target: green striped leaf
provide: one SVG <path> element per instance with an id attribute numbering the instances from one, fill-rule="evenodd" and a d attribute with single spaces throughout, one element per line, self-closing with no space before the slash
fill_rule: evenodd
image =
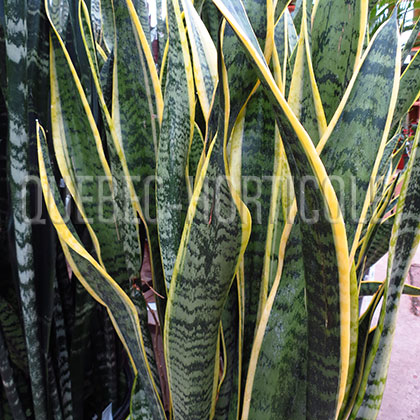
<path id="1" fill-rule="evenodd" d="M 385 285 L 384 300 L 378 325 L 374 338 L 374 343 L 369 355 L 366 369 L 358 399 L 352 413 L 353 418 L 362 419 L 375 418 L 379 410 L 386 381 L 397 317 L 400 299 L 404 286 L 404 281 L 420 240 L 420 187 L 418 181 L 420 174 L 420 150 L 418 146 L 420 135 L 420 130 L 418 129 L 400 194 L 391 238 L 386 281 Z"/>
<path id="2" fill-rule="evenodd" d="M 225 166 L 228 119 L 221 117 L 221 123 L 217 137 L 211 143 L 191 200 L 171 283 L 165 321 L 164 338 L 165 354 L 175 419 L 191 419 L 212 417 L 216 404 L 219 365 L 218 352 L 219 329 L 223 308 L 236 271 L 249 237 L 250 221 L 249 214 L 232 189 L 226 178 L 227 170 Z M 228 115 L 229 107 L 228 99 L 225 95 L 227 86 L 223 84 L 220 88 L 221 116 Z M 225 73 L 219 71 L 219 80 L 225 80 Z M 224 66 L 219 50 L 219 69 Z"/>
<path id="3" fill-rule="evenodd" d="M 239 383 L 238 374 L 238 370 L 240 367 L 238 351 L 239 341 L 239 318 L 237 285 L 235 281 L 232 285 L 223 311 L 221 327 L 223 336 L 222 336 L 224 344 L 221 350 L 224 364 L 223 383 L 219 384 L 214 420 L 225 420 L 231 418 L 235 418 L 239 408 L 238 387 Z"/>
<path id="4" fill-rule="evenodd" d="M 63 156 L 59 162 L 59 166 L 82 214 L 86 209 L 86 214 L 93 219 L 92 228 L 88 222 L 86 225 L 94 242 L 99 261 L 104 264 L 110 274 L 127 290 L 129 279 L 137 278 L 140 270 L 141 256 L 137 225 L 128 219 L 133 199 L 128 193 L 130 178 L 123 176 L 127 172 L 123 168 L 124 161 L 121 149 L 116 151 L 115 133 L 116 127 L 111 120 L 98 81 L 97 67 L 94 63 L 91 32 L 88 20 L 82 20 L 86 13 L 86 6 L 81 11 L 81 26 L 84 30 L 84 40 L 91 65 L 92 73 L 97 85 L 102 107 L 104 118 L 108 123 L 111 131 L 111 141 L 107 145 L 113 167 L 113 177 L 111 177 L 96 127 L 92 121 L 91 110 L 87 105 L 71 63 L 66 55 L 66 50 L 58 38 L 54 57 L 61 57 L 61 66 L 51 66 L 58 73 L 57 82 L 53 79 L 71 98 L 55 93 L 55 99 L 60 108 L 64 135 L 60 141 L 65 143 L 68 138 L 72 147 L 80 147 L 67 151 L 64 144 L 55 144 L 56 154 Z M 81 204 L 80 193 L 72 178 L 77 174 L 95 174 L 104 183 L 100 184 L 94 178 L 92 194 L 99 197 L 99 192 L 102 202 L 104 196 L 113 198 L 112 202 L 107 199 L 103 204 L 102 210 L 105 221 L 96 218 L 95 208 L 87 208 Z M 150 334 L 147 325 L 147 309 L 143 300 L 139 302 L 142 334 L 145 338 L 143 347 L 148 356 L 148 363 L 155 365 L 151 341 L 146 339 Z M 124 138 L 134 135 L 129 129 L 134 130 L 127 121 L 119 117 L 118 96 L 114 94 L 113 116 L 118 123 L 117 127 L 121 136 L 121 122 L 125 125 Z M 79 155 L 79 167 L 67 166 L 66 155 Z M 81 137 L 75 129 L 76 123 L 85 133 L 85 143 L 78 143 L 77 138 Z M 73 130 L 69 130 L 68 116 L 78 116 L 77 120 L 71 120 Z M 60 119 L 56 124 L 56 139 L 60 138 Z M 117 19 L 120 19 L 121 10 L 116 9 Z M 60 75 L 64 75 L 67 69 L 67 77 L 62 77 L 60 86 Z M 130 18 L 125 8 L 125 20 Z M 132 138 L 128 138 L 125 144 L 132 142 Z M 117 60 L 114 60 L 114 68 L 117 68 Z M 68 107 L 66 115 L 63 104 Z M 147 113 L 151 120 L 150 112 L 148 108 Z M 99 242 L 101 247 L 101 252 L 99 252 Z M 112 185 L 108 184 L 112 178 Z M 126 94 L 130 94 L 121 89 Z"/>
<path id="5" fill-rule="evenodd" d="M 169 288 L 184 225 L 188 203 L 188 181 L 186 177 L 186 169 L 188 152 L 193 135 L 194 125 L 194 106 L 195 108 L 193 77 L 185 29 L 182 22 L 178 0 L 169 0 L 168 5 L 169 39 L 168 64 L 164 97 L 164 109 L 160 135 L 157 168 L 158 183 L 157 188 L 157 217 L 160 245 L 166 283 Z"/>
<path id="6" fill-rule="evenodd" d="M 345 231 L 337 201 L 328 177 L 311 140 L 284 99 L 269 70 L 241 3 L 218 0 L 213 1 L 232 26 L 251 56 L 275 111 L 282 138 L 286 141 L 285 145 L 291 167 L 291 171 L 296 181 L 307 175 L 314 176 L 315 185 L 307 185 L 305 192 L 305 200 L 300 199 L 299 205 L 311 211 L 317 211 L 318 221 L 313 224 L 302 223 L 303 249 L 307 290 L 309 335 L 308 342 L 308 371 L 307 414 L 314 418 L 334 417 L 344 397 L 346 377 L 348 368 L 350 345 L 350 306 L 349 265 Z M 318 285 L 321 277 L 325 285 L 324 293 L 320 295 Z M 336 223 L 331 223 L 324 217 L 329 214 Z M 341 371 L 340 378 L 336 373 Z"/>
<path id="7" fill-rule="evenodd" d="M 396 216 L 391 216 L 380 223 L 376 230 L 372 236 L 370 243 L 367 248 L 363 269 L 365 272 L 377 262 L 381 258 L 388 252 L 390 242 L 392 227 Z"/>
<path id="8" fill-rule="evenodd" d="M 392 122 L 392 126 L 395 127 L 406 114 L 420 95 L 420 55 L 418 50 L 417 52 L 401 76 L 401 78 L 397 102 Z"/>
<path id="9" fill-rule="evenodd" d="M 4 337 L 2 332 L 0 328 L 0 376 L 3 386 L 10 408 L 12 415 L 14 419 L 24 419 L 25 415 L 23 409 L 14 379 L 13 370 L 9 360 L 9 353 L 7 349 Z"/>
<path id="10" fill-rule="evenodd" d="M 206 121 L 208 121 L 213 103 L 217 81 L 217 53 L 216 48 L 204 24 L 201 20 L 195 8 L 190 0 L 181 0 L 186 22 L 188 37 L 191 47 L 194 75 L 195 84 L 197 91 L 197 95 L 200 102 L 203 114 Z"/>
<path id="11" fill-rule="evenodd" d="M 35 286 L 35 278 L 32 241 L 33 237 L 31 224 L 24 219 L 29 209 L 29 198 L 28 191 L 22 195 L 22 187 L 30 175 L 29 142 L 30 137 L 29 114 L 31 96 L 32 92 L 28 83 L 28 68 L 29 64 L 28 45 L 28 25 L 26 4 L 22 2 L 18 4 L 12 1 L 5 1 L 4 3 L 7 88 L 4 96 L 7 105 L 9 122 L 8 135 L 9 175 L 12 219 L 14 231 L 14 243 L 16 259 L 16 270 L 18 278 L 29 369 L 35 416 L 41 418 L 46 418 L 47 414 L 45 383 L 45 372 L 43 368 L 42 353 L 40 339 L 40 321 L 38 316 Z"/>
<path id="12" fill-rule="evenodd" d="M 148 412 L 150 418 L 165 419 L 162 404 L 150 371 L 144 347 L 144 341 L 136 309 L 132 302 L 118 285 L 95 259 L 86 251 L 72 225 L 64 223 L 65 210 L 55 183 L 48 157 L 44 131 L 39 127 L 38 138 L 38 155 L 42 188 L 49 213 L 56 229 L 67 260 L 73 271 L 84 287 L 88 290 L 92 297 L 107 308 L 108 313 L 117 332 L 129 355 L 134 370 L 140 373 L 145 391 L 142 403 Z"/>
<path id="13" fill-rule="evenodd" d="M 163 13 L 162 9 L 164 4 L 166 4 L 165 0 L 156 0 L 156 5 L 157 27 L 157 39 L 159 51 L 157 63 L 158 63 L 158 67 L 161 71 L 163 66 L 163 61 L 165 48 L 167 44 L 168 35 L 167 30 L 166 19 Z"/>
<path id="14" fill-rule="evenodd" d="M 312 30 L 312 58 L 315 77 L 318 84 L 327 122 L 331 119 L 353 74 L 354 64 L 361 57 L 367 18 L 367 2 L 361 0 L 344 2 L 340 1 L 319 0 L 314 11 Z"/>
<path id="15" fill-rule="evenodd" d="M 218 41 L 218 36 L 219 28 L 221 20 L 221 16 L 218 10 L 215 6 L 211 0 L 204 0 L 200 16 L 215 44 L 216 45 Z"/>
<path id="16" fill-rule="evenodd" d="M 303 0 L 303 20 L 297 48 L 288 96 L 288 103 L 298 119 L 308 133 L 315 145 L 317 145 L 320 138 L 325 131 L 327 126 L 323 108 L 317 86 L 314 77 L 311 58 L 310 41 L 309 31 L 307 26 L 306 9 L 306 0 Z"/>
<path id="17" fill-rule="evenodd" d="M 373 295 L 376 293 L 380 286 L 384 284 L 383 282 L 377 281 L 362 281 L 360 287 L 360 296 L 368 296 Z M 412 296 L 420 296 L 420 288 L 413 286 L 409 284 L 405 283 L 402 290 L 402 294 L 404 294 Z"/>
<path id="18" fill-rule="evenodd" d="M 99 0 L 100 2 L 101 19 L 104 45 L 108 54 L 113 50 L 115 35 L 114 15 L 113 8 L 113 0 Z"/>
<path id="19" fill-rule="evenodd" d="M 275 296 L 272 308 L 270 312 L 258 358 L 252 390 L 252 396 L 249 413 L 249 419 L 289 418 L 298 420 L 306 418 L 307 337 L 307 314 L 304 295 L 305 281 L 302 253 L 302 244 L 299 223 L 295 223 L 290 234 L 286 247 L 284 258 L 284 266 L 277 289 L 271 291 Z"/>
<path id="20" fill-rule="evenodd" d="M 190 148 L 188 155 L 188 175 L 190 179 L 190 185 L 194 188 L 195 182 L 198 178 L 200 169 L 200 164 L 204 148 L 204 140 L 200 129 L 196 123 L 194 129 L 194 133 Z"/>
<path id="21" fill-rule="evenodd" d="M 57 352 L 59 359 L 57 381 L 58 385 L 57 387 L 60 394 L 60 398 L 64 418 L 69 420 L 73 419 L 73 409 L 72 388 L 70 366 L 70 358 L 68 344 L 68 333 L 66 329 L 65 317 L 63 311 L 63 307 L 58 287 L 57 280 L 55 280 L 54 285 L 54 330 L 53 330 L 55 345 L 57 348 Z"/>
<path id="22" fill-rule="evenodd" d="M 407 58 L 411 53 L 413 47 L 418 37 L 418 36 L 420 29 L 420 18 L 418 18 L 412 29 L 409 37 L 406 42 L 402 51 L 401 58 L 401 65 L 403 66 L 404 63 Z"/>
<path id="23" fill-rule="evenodd" d="M 111 178 L 109 167 L 105 160 L 104 154 L 96 126 L 92 121 L 91 111 L 87 104 L 83 93 L 77 86 L 78 81 L 62 47 L 58 38 L 53 37 L 51 55 L 51 93 L 54 110 L 52 116 L 52 123 L 54 146 L 59 169 L 68 187 L 85 222 L 89 220 L 90 234 L 99 259 L 120 284 L 127 285 L 129 277 L 138 273 L 141 260 L 139 245 L 131 244 L 125 251 L 133 253 L 137 252 L 136 258 L 138 262 L 133 265 L 129 276 L 126 266 L 126 257 L 121 246 L 115 224 L 107 222 L 113 219 L 113 203 L 109 200 L 104 201 L 104 197 L 112 197 L 110 182 Z M 98 204 L 100 199 L 103 203 L 102 214 L 103 220 L 100 219 Z M 102 246 L 99 254 L 99 242 Z M 83 196 L 92 198 L 87 200 Z"/>
<path id="24" fill-rule="evenodd" d="M 288 12 L 287 8 L 288 6 L 291 2 L 288 0 L 277 0 L 277 3 L 275 7 L 274 16 L 275 22 L 284 12 Z"/>
<path id="25" fill-rule="evenodd" d="M 360 388 L 365 366 L 367 353 L 371 347 L 374 332 L 371 328 L 372 320 L 376 310 L 383 296 L 383 288 L 379 288 L 376 294 L 371 301 L 368 307 L 359 319 L 357 348 L 355 368 L 353 379 L 350 384 L 350 388 L 347 401 L 343 406 L 338 419 L 346 419 L 348 418 L 353 407 L 358 392 Z"/>
<path id="26" fill-rule="evenodd" d="M 73 413 L 75 418 L 83 415 L 83 405 L 85 397 L 85 389 L 84 385 L 88 375 L 89 368 L 91 339 L 90 335 L 91 331 L 90 327 L 93 323 L 93 316 L 95 309 L 95 302 L 93 298 L 81 284 L 77 280 L 75 276 L 72 280 L 76 281 L 76 285 L 74 293 L 75 297 L 74 321 L 72 327 L 72 337 L 70 345 L 70 364 L 72 387 L 73 409 Z"/>
<path id="27" fill-rule="evenodd" d="M 50 17 L 54 25 L 62 38 L 66 38 L 66 32 L 68 27 L 70 16 L 70 11 L 69 4 L 68 0 L 49 0 L 48 3 L 48 8 Z"/>
<path id="28" fill-rule="evenodd" d="M 259 309 L 260 294 L 267 293 L 269 279 L 266 277 L 265 285 L 263 279 L 263 272 L 265 257 L 265 249 L 262 245 L 266 243 L 268 231 L 271 226 L 269 217 L 270 213 L 271 196 L 275 181 L 273 177 L 275 168 L 275 126 L 274 117 L 271 106 L 266 97 L 262 88 L 258 88 L 246 106 L 241 112 L 236 122 L 230 142 L 230 171 L 232 176 L 236 178 L 240 195 L 249 209 L 253 221 L 250 238 L 244 257 L 243 267 L 244 279 L 244 345 L 242 357 L 243 361 L 243 380 L 245 380 Z M 260 288 L 265 288 L 264 292 Z"/>
<path id="29" fill-rule="evenodd" d="M 246 103 L 253 91 L 258 79 L 255 71 L 247 58 L 246 52 L 230 26 L 226 24 L 226 28 L 223 32 L 223 52 L 228 73 L 230 104 L 229 136 L 239 114 L 242 108 Z M 269 27 L 270 21 L 273 17 L 267 14 L 271 11 L 267 8 L 270 3 L 263 0 L 247 0 L 244 4 L 248 13 L 249 18 L 253 23 L 257 38 L 255 41 L 264 48 L 266 41 L 266 37 L 269 36 Z M 267 42 L 271 43 L 271 39 Z M 275 23 L 271 22 L 272 26 Z"/>
<path id="30" fill-rule="evenodd" d="M 285 93 L 286 85 L 286 80 L 291 80 L 292 68 L 290 58 L 297 44 L 297 34 L 289 11 L 286 9 L 276 24 L 274 31 L 274 39 L 275 47 L 281 72 L 281 88 Z M 276 60 L 274 55 L 274 60 Z"/>
<path id="31" fill-rule="evenodd" d="M 341 192 L 340 203 L 346 223 L 347 234 L 349 245 L 353 244 L 352 253 L 354 253 L 362 225 L 359 220 L 363 221 L 370 201 L 376 176 L 388 137 L 392 115 L 395 104 L 399 78 L 399 41 L 397 21 L 395 13 L 376 33 L 369 46 L 362 60 L 360 70 L 356 72 L 336 113 L 320 143 L 320 148 L 326 140 L 321 156 L 329 175 L 341 183 L 339 187 Z M 357 190 L 352 194 L 352 188 Z M 352 159 L 348 158 L 350 152 Z"/>
<path id="32" fill-rule="evenodd" d="M 117 0 L 114 5 L 116 24 L 116 38 L 113 67 L 114 77 L 113 81 L 112 116 L 118 135 L 121 139 L 128 170 L 143 213 L 142 219 L 147 231 L 154 288 L 161 296 L 166 296 L 166 288 L 164 283 L 163 272 L 159 249 L 159 242 L 156 221 L 156 187 L 155 183 L 156 163 L 159 137 L 161 109 L 161 95 L 160 88 L 156 91 L 153 79 L 157 79 L 157 73 L 155 68 L 150 68 L 150 63 L 147 58 L 151 53 L 148 44 L 139 39 L 139 33 L 132 24 L 136 17 L 130 14 L 125 1 Z M 163 318 L 164 308 L 160 306 L 162 302 L 159 300 L 160 317 Z M 138 47 L 133 55 L 133 44 Z"/>

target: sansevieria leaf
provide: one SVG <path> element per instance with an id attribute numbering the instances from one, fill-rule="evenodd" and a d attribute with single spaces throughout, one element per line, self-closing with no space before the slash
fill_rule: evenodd
<path id="1" fill-rule="evenodd" d="M 314 418 L 321 417 L 334 417 L 344 397 L 346 378 L 348 369 L 350 345 L 350 309 L 349 266 L 346 234 L 338 202 L 323 165 L 310 138 L 299 122 L 276 84 L 264 58 L 241 3 L 236 2 L 213 0 L 219 9 L 232 26 L 251 56 L 276 113 L 276 118 L 279 124 L 282 138 L 287 141 L 285 145 L 295 182 L 306 174 L 313 177 L 314 184 L 306 184 L 304 191 L 304 199 L 300 198 L 298 205 L 316 213 L 315 223 L 301 223 L 308 305 L 308 331 L 308 372 L 307 413 Z M 324 279 L 325 294 L 320 294 L 318 288 L 320 277 Z M 335 376 L 338 370 L 341 377 Z M 330 225 L 329 220 L 335 220 Z M 317 251 L 323 250 L 322 254 Z"/>
<path id="2" fill-rule="evenodd" d="M 404 281 L 420 240 L 420 188 L 418 182 L 420 174 L 420 151 L 419 147 L 420 129 L 417 130 L 412 152 L 405 175 L 398 203 L 390 244 L 390 251 L 388 259 L 387 278 L 385 284 L 384 301 L 382 306 L 380 318 L 374 339 L 374 343 L 368 356 L 368 368 L 363 379 L 367 383 L 366 392 L 360 392 L 354 409 L 351 418 L 362 419 L 376 418 L 379 410 L 386 381 L 397 317 L 400 299 L 404 286 Z"/>
<path id="3" fill-rule="evenodd" d="M 16 261 L 14 268 L 18 281 L 26 344 L 31 387 L 33 398 L 34 415 L 43 418 L 47 416 L 47 400 L 45 388 L 45 372 L 43 365 L 41 346 L 41 326 L 38 314 L 35 281 L 33 239 L 33 233 L 31 224 L 27 218 L 29 193 L 26 187 L 30 171 L 30 136 L 29 111 L 31 90 L 28 81 L 28 69 L 29 65 L 28 48 L 29 43 L 28 38 L 29 24 L 27 18 L 27 4 L 22 2 L 18 4 L 12 1 L 3 1 L 4 9 L 5 65 L 7 73 L 7 86 L 3 94 L 7 106 L 8 116 L 7 151 L 9 160 L 10 209 L 14 231 L 13 244 Z"/>
<path id="4" fill-rule="evenodd" d="M 364 219 L 367 208 L 370 203 L 373 186 L 388 137 L 394 107 L 398 90 L 399 74 L 399 40 L 397 23 L 395 13 L 376 33 L 362 59 L 360 70 L 355 72 L 344 97 L 325 134 L 320 143 L 319 148 L 323 147 L 321 157 L 331 178 L 342 184 L 335 184 L 341 195 L 339 197 L 346 223 L 347 234 L 350 247 L 354 238 L 356 243 L 362 226 L 359 222 L 360 218 Z M 352 159 L 347 158 L 351 152 Z M 352 252 L 356 246 L 354 242 Z M 356 192 L 351 192 L 354 187 Z"/>
<path id="5" fill-rule="evenodd" d="M 355 62 L 361 57 L 366 28 L 368 1 L 364 0 L 350 1 L 345 3 L 337 1 L 319 0 L 314 11 L 312 32 L 312 57 L 315 77 L 318 85 L 327 120 L 330 121 L 352 76 Z"/>
<path id="6" fill-rule="evenodd" d="M 240 259 L 245 249 L 249 236 L 250 222 L 249 213 L 232 189 L 226 177 L 227 169 L 226 149 L 229 103 L 226 95 L 226 72 L 219 49 L 219 79 L 224 80 L 220 90 L 220 101 L 225 111 L 221 113 L 221 122 L 217 136 L 211 143 L 191 200 L 173 274 L 167 306 L 164 335 L 165 354 L 175 419 L 191 419 L 212 417 L 215 409 L 218 380 L 219 362 L 217 355 L 219 351 L 219 330 L 222 311 Z"/>
<path id="7" fill-rule="evenodd" d="M 185 220 L 188 203 L 188 180 L 186 176 L 187 156 L 194 130 L 194 111 L 195 107 L 194 84 L 191 60 L 185 28 L 182 21 L 180 7 L 178 0 L 168 0 L 169 44 L 163 116 L 159 144 L 157 167 L 157 209 L 159 238 L 165 278 L 168 289 L 170 283 Z"/>
<path id="8" fill-rule="evenodd" d="M 142 376 L 142 383 L 144 388 L 143 402 L 148 408 L 149 415 L 157 419 L 165 419 L 162 404 L 155 384 L 151 374 L 143 344 L 143 339 L 136 308 L 128 297 L 113 279 L 82 245 L 71 223 L 67 225 L 64 220 L 65 210 L 54 179 L 48 157 L 45 135 L 41 127 L 38 128 L 38 154 L 41 182 L 48 210 L 57 232 L 67 260 L 76 275 L 83 285 L 96 300 L 107 307 L 109 315 L 117 332 L 129 355 L 135 372 L 139 371 Z"/>

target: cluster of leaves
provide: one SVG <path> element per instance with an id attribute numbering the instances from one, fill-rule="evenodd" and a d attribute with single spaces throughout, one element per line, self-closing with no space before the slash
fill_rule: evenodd
<path id="1" fill-rule="evenodd" d="M 403 49 L 400 44 L 398 8 L 381 18 L 377 2 L 351 0 L 342 5 L 338 0 L 297 1 L 292 15 L 285 0 L 178 0 L 156 1 L 158 46 L 153 55 L 147 0 L 45 0 L 0 1 L 0 60 L 2 149 L 7 180 L 1 186 L 5 193 L 1 232 L 5 275 L 0 293 L 1 414 L 6 418 L 83 419 L 99 413 L 111 402 L 121 410 L 113 415 L 139 419 L 376 419 L 383 394 L 401 292 L 418 295 L 420 290 L 403 283 L 420 237 L 420 129 L 415 134 L 411 156 L 403 173 L 397 174 L 403 146 L 398 145 L 400 126 L 420 92 L 420 54 L 415 54 L 401 75 L 401 67 L 416 39 L 417 24 Z M 147 243 L 165 361 L 158 357 L 148 324 L 150 312 L 139 288 Z M 363 282 L 365 271 L 389 251 L 387 277 L 381 282 Z M 359 314 L 359 297 L 373 295 L 368 309 Z M 42 224 L 27 223 L 26 213 L 35 215 L 41 206 Z M 27 176 L 40 175 L 39 189 L 27 186 Z M 380 319 L 374 324 L 373 315 L 380 306 Z"/>

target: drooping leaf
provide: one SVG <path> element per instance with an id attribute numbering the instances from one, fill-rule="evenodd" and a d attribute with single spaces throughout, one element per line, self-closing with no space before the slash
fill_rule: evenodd
<path id="1" fill-rule="evenodd" d="M 144 392 L 142 402 L 150 417 L 158 419 L 166 419 L 160 398 L 151 374 L 144 347 L 143 337 L 136 308 L 132 302 L 124 292 L 97 261 L 86 250 L 81 243 L 76 232 L 71 224 L 66 224 L 63 218 L 67 216 L 53 177 L 46 148 L 45 135 L 41 127 L 39 127 L 38 138 L 38 154 L 41 183 L 45 200 L 52 220 L 56 229 L 67 260 L 74 273 L 93 298 L 106 307 L 113 324 L 130 358 L 134 371 L 141 374 Z"/>

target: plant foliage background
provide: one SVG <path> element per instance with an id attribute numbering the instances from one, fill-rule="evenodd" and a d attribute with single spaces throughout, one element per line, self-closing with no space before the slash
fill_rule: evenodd
<path id="1" fill-rule="evenodd" d="M 375 419 L 378 413 L 385 384 L 401 292 L 419 296 L 420 290 L 403 283 L 420 238 L 420 167 L 419 130 L 411 137 L 401 137 L 407 113 L 420 94 L 420 56 L 411 54 L 420 23 L 409 19 L 416 2 L 369 2 L 365 0 L 298 0 L 292 9 L 284 0 L 156 0 L 157 26 L 151 29 L 146 0 L 0 0 L 0 138 L 1 156 L 0 419 L 89 419 L 100 414 L 112 402 L 114 419 Z M 388 251 L 388 272 L 382 282 L 363 281 L 367 270 Z M 396 169 L 408 141 L 412 148 L 403 172 Z M 365 312 L 359 314 L 359 299 L 370 294 L 373 298 Z M 400 30 L 409 34 L 402 46 Z M 373 321 L 375 309 L 380 309 L 379 321 Z M 146 285 L 149 270 L 153 285 Z M 317 215 L 311 223 L 306 215 Z M 155 329 L 149 326 L 153 314 Z"/>

